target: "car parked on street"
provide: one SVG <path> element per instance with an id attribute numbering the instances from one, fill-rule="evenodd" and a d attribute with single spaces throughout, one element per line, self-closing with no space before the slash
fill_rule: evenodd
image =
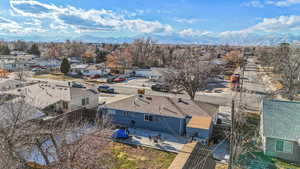
<path id="1" fill-rule="evenodd" d="M 76 83 L 72 83 L 72 87 L 75 88 L 87 88 L 82 84 Z"/>
<path id="2" fill-rule="evenodd" d="M 151 86 L 151 89 L 154 91 L 165 92 L 169 92 L 170 90 L 169 86 L 165 84 L 155 84 Z"/>
<path id="3" fill-rule="evenodd" d="M 126 78 L 120 77 L 116 77 L 118 78 L 113 79 L 113 83 L 114 82 L 118 83 L 126 81 Z"/>
<path id="4" fill-rule="evenodd" d="M 114 89 L 106 85 L 101 85 L 103 86 L 99 86 L 98 89 L 99 92 L 108 93 L 114 93 Z"/>

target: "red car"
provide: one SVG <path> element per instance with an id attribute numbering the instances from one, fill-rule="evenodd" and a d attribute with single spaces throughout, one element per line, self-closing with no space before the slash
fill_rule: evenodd
<path id="1" fill-rule="evenodd" d="M 119 77 L 114 79 L 113 78 L 113 82 L 121 82 L 126 81 L 126 78 Z"/>

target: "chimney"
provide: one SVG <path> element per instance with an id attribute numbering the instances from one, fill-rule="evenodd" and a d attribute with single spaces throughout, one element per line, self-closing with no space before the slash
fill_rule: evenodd
<path id="1" fill-rule="evenodd" d="M 181 103 L 182 102 L 182 98 L 178 98 L 178 102 Z"/>

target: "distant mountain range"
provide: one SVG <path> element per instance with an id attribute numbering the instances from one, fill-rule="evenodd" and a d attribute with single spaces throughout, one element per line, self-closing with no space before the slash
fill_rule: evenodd
<path id="1" fill-rule="evenodd" d="M 185 37 L 177 35 L 162 36 L 154 35 L 148 35 L 156 40 L 160 43 L 169 44 L 203 44 L 216 45 L 220 44 L 237 45 L 265 45 L 269 46 L 276 45 L 283 42 L 292 43 L 300 43 L 300 35 L 282 34 L 256 35 L 258 34 L 249 34 L 247 35 L 235 35 L 219 36 L 217 37 L 205 35 L 201 36 L 191 36 Z M 84 35 L 79 37 L 71 38 L 55 37 L 33 36 L 20 36 L 0 38 L 2 40 L 6 40 L 10 41 L 17 40 L 36 41 L 41 42 L 47 42 L 51 41 L 58 42 L 63 42 L 67 39 L 81 41 L 91 43 L 125 43 L 123 42 L 130 43 L 136 39 L 141 37 L 145 37 L 149 36 L 147 35 L 133 37 L 118 37 L 120 38 L 112 37 L 99 37 L 88 35 Z"/>

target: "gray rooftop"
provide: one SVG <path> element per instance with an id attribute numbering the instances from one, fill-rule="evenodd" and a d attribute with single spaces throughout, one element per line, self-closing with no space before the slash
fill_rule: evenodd
<path id="1" fill-rule="evenodd" d="M 141 97 L 137 96 L 133 96 L 105 105 L 106 108 L 135 112 L 141 112 L 145 113 L 162 115 L 183 118 L 187 116 L 212 116 L 215 112 L 216 109 L 210 109 L 210 105 L 206 104 L 196 103 L 190 100 L 186 100 L 184 99 L 183 98 L 181 102 L 179 102 L 178 98 L 172 98 L 161 96 L 145 96 Z M 151 98 L 152 99 L 147 99 L 147 98 Z"/>
<path id="2" fill-rule="evenodd" d="M 86 95 L 90 95 L 95 94 L 90 91 L 85 89 L 79 88 L 74 88 L 67 86 L 62 86 L 54 84 L 48 83 L 39 83 L 37 84 L 36 84 L 20 88 L 6 92 L 6 93 L 11 94 L 25 96 L 25 101 L 35 107 L 41 109 L 43 109 L 47 107 L 60 101 L 70 101 L 73 99 L 72 98 Z"/>
<path id="3" fill-rule="evenodd" d="M 300 102 L 279 101 L 277 100 L 264 100 L 263 103 L 263 133 L 265 137 L 268 137 L 282 139 L 292 141 L 297 141 L 300 137 Z"/>

